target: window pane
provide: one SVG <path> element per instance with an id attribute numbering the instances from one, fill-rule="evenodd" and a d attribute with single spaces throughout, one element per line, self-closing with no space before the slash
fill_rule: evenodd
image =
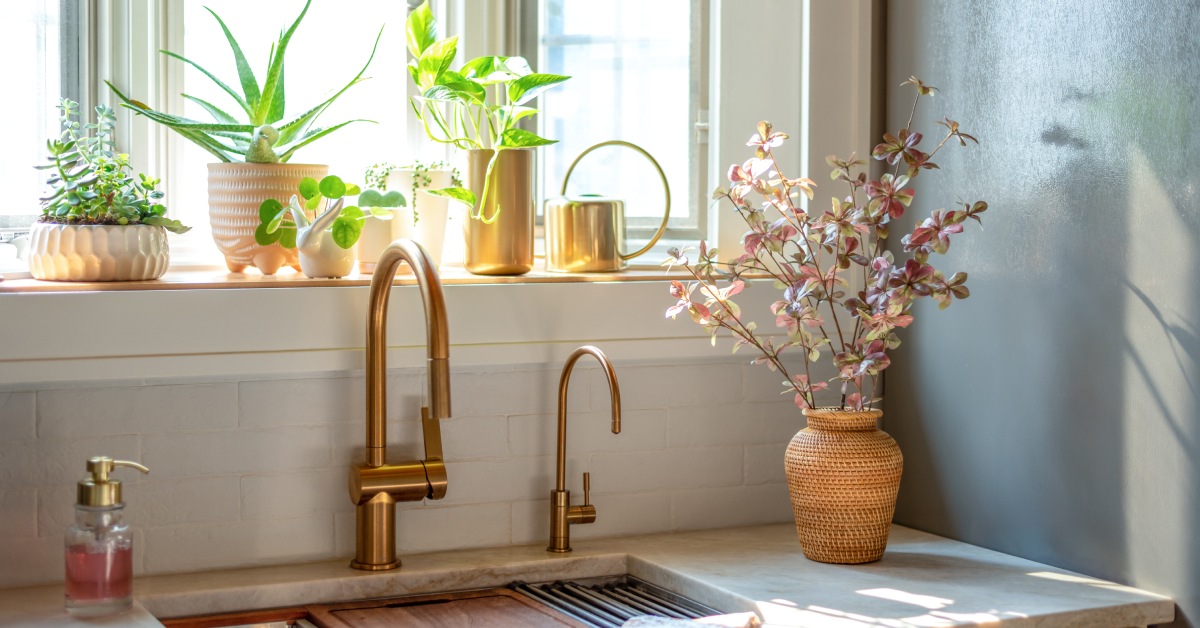
<path id="1" fill-rule="evenodd" d="M 387 23 L 377 53 L 364 77 L 373 77 L 349 89 L 317 119 L 313 129 L 356 119 L 371 119 L 378 123 L 355 122 L 298 150 L 290 163 L 328 163 L 331 173 L 361 185 L 366 167 L 379 161 L 403 161 L 404 125 L 407 103 L 404 92 L 407 77 L 404 29 L 406 4 L 392 0 L 356 0 L 349 11 L 345 3 L 314 2 L 290 42 L 285 56 L 286 122 L 319 104 L 349 82 L 368 60 L 380 24 Z M 221 17 L 241 46 L 260 86 L 265 80 L 268 55 L 279 32 L 287 28 L 303 6 L 303 2 L 247 2 L 243 0 L 210 0 L 184 3 L 184 55 L 236 90 L 240 90 L 234 59 L 220 26 L 205 9 L 206 5 Z M 215 158 L 186 140 L 180 142 L 183 160 L 178 187 L 191 225 L 207 225 L 207 165 Z M 190 66 L 184 73 L 184 92 L 209 102 L 242 121 L 246 118 L 232 98 Z M 213 118 L 198 105 L 188 100 L 183 113 L 189 118 L 208 121 Z"/>
<path id="2" fill-rule="evenodd" d="M 546 197 L 558 196 L 567 167 L 582 152 L 596 143 L 616 139 L 631 142 L 647 150 L 660 163 L 668 178 L 672 196 L 672 227 L 696 228 L 696 218 L 692 206 L 692 166 L 696 149 L 692 127 L 695 116 L 692 83 L 691 0 L 612 0 L 598 3 L 575 0 L 542 0 L 538 71 L 573 76 L 571 80 L 540 97 L 542 133 L 560 142 L 545 148 L 542 155 L 543 193 Z M 573 194 L 594 193 L 625 199 L 630 225 L 658 225 L 663 209 L 662 183 L 650 163 L 635 151 L 619 148 L 605 148 L 588 155 L 573 172 L 568 191 Z"/>
<path id="3" fill-rule="evenodd" d="M 6 63 L 5 76 L 7 84 L 20 88 L 4 99 L 3 108 L 6 124 L 6 146 L 0 153 L 0 179 L 4 189 L 15 193 L 15 202 L 0 204 L 0 215 L 34 215 L 40 212 L 38 199 L 45 191 L 43 172 L 34 170 L 33 166 L 45 163 L 46 141 L 60 135 L 57 106 L 62 79 L 61 32 L 59 0 L 25 0 L 21 2 L 5 3 L 0 11 L 4 21 L 3 35 L 0 39 L 0 57 L 21 62 Z"/>

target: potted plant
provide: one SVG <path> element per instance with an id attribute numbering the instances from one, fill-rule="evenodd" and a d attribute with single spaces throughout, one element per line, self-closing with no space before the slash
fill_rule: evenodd
<path id="1" fill-rule="evenodd" d="M 929 154 L 918 148 L 924 136 L 911 130 L 913 116 L 896 135 L 886 134 L 871 154 L 894 168 L 876 180 L 868 180 L 861 159 L 828 157 L 833 179 L 846 185 L 847 196 L 833 199 L 829 210 L 803 209 L 795 200 L 800 193 L 812 200 L 814 183 L 806 178 L 789 178 L 781 171 L 772 151 L 788 137 L 762 121 L 747 145 L 755 147 L 755 156 L 729 169 L 730 188 L 718 188 L 713 197 L 728 200 L 750 228 L 742 238 L 744 253 L 729 262 L 718 261 L 717 251 L 701 244 L 695 261 L 675 248 L 664 265 L 681 265 L 692 274 L 694 282 L 671 282 L 671 295 L 678 301 L 665 312 L 669 318 L 684 312 L 709 332 L 715 345 L 717 334 L 726 329 L 736 339 L 734 350 L 749 345 L 759 354 L 754 361 L 782 374 L 785 389 L 808 419 L 808 427 L 800 431 L 788 446 L 785 463 L 800 543 L 807 557 L 821 562 L 856 563 L 878 560 L 884 552 L 902 470 L 902 456 L 894 440 L 875 426 L 882 413 L 877 409 L 876 386 L 890 363 L 887 352 L 901 344 L 895 331 L 913 323 L 912 306 L 921 298 L 934 298 L 942 308 L 969 296 L 965 272 L 947 276 L 928 263 L 932 253 L 944 253 L 968 220 L 980 221 L 986 202 L 960 203 L 958 210 L 938 210 L 898 242 L 909 257 L 900 262 L 888 248 L 890 221 L 900 217 L 915 196 L 908 183 L 925 171 L 939 167 L 931 160 L 951 139 L 963 145 L 976 140 L 948 118 L 938 123 L 946 127 L 946 135 Z M 746 274 L 765 274 L 776 281 L 783 294 L 771 307 L 776 326 L 786 332 L 785 341 L 761 334 L 744 316 L 732 298 L 747 287 Z M 827 380 L 814 377 L 812 365 L 829 352 L 837 375 Z M 816 396 L 832 383 L 840 386 L 840 401 L 831 407 L 818 407 Z M 792 375 L 779 357 L 786 351 L 800 354 L 804 372 Z M 905 82 L 918 90 L 913 107 L 934 90 L 914 77 Z M 861 280 L 864 288 L 851 295 L 849 279 Z"/>
<path id="2" fill-rule="evenodd" d="M 273 45 L 264 81 L 259 85 L 237 41 L 218 15 L 209 10 L 223 31 L 234 56 L 240 93 L 194 62 L 176 53 L 161 51 L 166 55 L 191 65 L 210 79 L 236 103 L 244 116 L 243 120 L 208 102 L 185 94 L 185 98 L 199 105 L 214 118 L 213 122 L 201 122 L 157 111 L 142 102 L 130 98 L 108 83 L 126 107 L 172 129 L 213 155 L 219 161 L 209 165 L 209 202 L 213 237 L 231 272 L 240 272 L 252 264 L 268 276 L 285 264 L 298 268 L 296 255 L 276 245 L 265 247 L 256 243 L 254 232 L 258 208 L 264 199 L 284 196 L 292 192 L 303 178 L 321 179 L 329 172 L 326 165 L 290 163 L 297 150 L 358 120 L 351 120 L 324 127 L 312 127 L 318 117 L 349 88 L 361 81 L 374 56 L 381 30 L 366 64 L 346 85 L 323 101 L 285 122 L 284 62 L 289 43 L 308 10 L 312 0 L 307 0 L 301 13 Z M 300 83 L 294 76 L 289 83 Z"/>
<path id="3" fill-rule="evenodd" d="M 166 209 L 159 201 L 164 195 L 158 188 L 159 180 L 141 173 L 134 178 L 128 155 L 116 152 L 113 137 L 115 118 L 113 110 L 105 104 L 95 107 L 97 122 L 81 124 L 76 118 L 80 115 L 78 103 L 63 98 L 58 106 L 63 128 L 60 138 L 47 141 L 48 164 L 35 167 L 48 171 L 49 193 L 41 199 L 42 214 L 31 230 L 29 261 L 31 273 L 35 279 L 62 281 L 122 281 L 158 279 L 170 264 L 166 232 L 183 233 L 190 229 L 176 220 L 165 217 Z"/>
<path id="4" fill-rule="evenodd" d="M 274 244 L 297 251 L 302 273 L 311 278 L 338 278 L 346 276 L 353 270 L 357 256 L 355 246 L 363 232 L 364 222 L 373 217 L 383 220 L 392 220 L 390 209 L 376 206 L 368 207 L 366 211 L 357 206 L 345 206 L 346 198 L 360 194 L 359 185 L 345 182 L 337 175 L 329 175 L 318 181 L 311 178 L 302 179 L 297 190 L 299 198 L 294 192 L 286 205 L 277 199 L 265 199 L 260 206 L 258 226 L 255 231 L 255 238 L 258 244 L 266 246 Z M 308 213 L 320 211 L 324 203 L 326 209 L 313 220 L 308 219 Z"/>
<path id="5" fill-rule="evenodd" d="M 365 173 L 365 181 L 368 188 L 359 198 L 360 206 L 380 206 L 392 208 L 398 218 L 388 223 L 368 224 L 367 229 L 382 231 L 382 227 L 388 227 L 386 234 L 364 233 L 360 246 L 361 259 L 360 268 L 373 267 L 375 259 L 390 242 L 399 238 L 413 239 L 422 245 L 435 265 L 441 265 L 447 224 L 449 217 L 449 197 L 428 195 L 429 190 L 463 186 L 458 169 L 443 161 L 426 162 L 415 160 L 408 165 L 400 166 L 390 163 L 373 164 Z M 393 194 L 398 195 L 402 189 L 412 205 L 405 204 L 403 195 L 399 204 L 386 200 Z"/>
<path id="6" fill-rule="evenodd" d="M 470 60 L 457 70 L 450 69 L 457 52 L 457 37 L 436 40 L 436 23 L 426 1 L 409 15 L 406 28 L 410 75 L 422 95 L 411 97 L 411 105 L 430 139 L 468 151 L 467 179 L 469 188 L 449 187 L 430 191 L 459 201 L 471 207 L 469 220 L 465 221 L 466 252 L 465 267 L 475 274 L 522 274 L 532 269 L 534 212 L 533 171 L 534 148 L 555 142 L 518 127 L 516 123 L 538 112 L 527 104 L 546 90 L 571 78 L 559 75 L 533 73 L 525 58 L 486 56 Z"/>

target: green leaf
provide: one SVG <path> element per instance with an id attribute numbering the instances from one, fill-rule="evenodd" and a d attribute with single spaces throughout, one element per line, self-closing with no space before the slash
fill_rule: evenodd
<path id="1" fill-rule="evenodd" d="M 465 188 L 459 187 L 448 187 L 439 189 L 426 190 L 427 194 L 446 197 L 460 202 L 468 206 L 468 208 L 473 208 L 477 201 L 476 197 L 473 192 Z"/>
<path id="2" fill-rule="evenodd" d="M 268 118 L 278 105 L 278 110 L 282 112 L 283 98 L 283 66 L 286 49 L 294 32 L 306 14 L 312 0 L 307 0 L 300 14 L 286 32 L 281 36 L 272 53 L 260 100 L 252 115 L 252 122 L 257 126 L 278 121 L 279 117 L 268 122 Z M 277 106 L 275 100 L 280 100 Z"/>
<path id="3" fill-rule="evenodd" d="M 359 194 L 358 201 L 361 205 L 369 207 L 382 207 L 383 195 L 379 192 L 375 190 L 367 190 Z"/>
<path id="4" fill-rule="evenodd" d="M 283 204 L 279 201 L 274 199 L 267 199 L 260 205 L 259 212 L 260 223 L 267 223 L 274 219 L 275 216 L 278 215 L 283 208 Z"/>
<path id="5" fill-rule="evenodd" d="M 362 192 L 360 188 L 357 184 L 349 183 L 346 186 L 345 196 L 356 196 Z"/>
<path id="6" fill-rule="evenodd" d="M 418 66 L 418 85 L 423 91 L 438 83 L 438 79 L 454 60 L 457 50 L 457 35 L 436 42 L 428 47 L 421 55 Z"/>
<path id="7" fill-rule="evenodd" d="M 515 148 L 541 146 L 556 143 L 558 140 L 550 140 L 539 136 L 531 132 L 517 128 L 511 128 L 504 131 L 501 137 L 500 146 Z"/>
<path id="8" fill-rule="evenodd" d="M 436 21 L 430 9 L 427 0 L 409 14 L 406 23 L 406 42 L 409 53 L 415 58 L 420 58 L 422 54 L 436 39 Z"/>
<path id="9" fill-rule="evenodd" d="M 290 232 L 294 234 L 294 232 L 289 230 L 277 230 L 273 232 L 267 231 L 267 224 L 263 223 L 258 226 L 255 231 L 255 240 L 259 245 L 266 246 L 279 242 L 284 234 Z"/>
<path id="10" fill-rule="evenodd" d="M 209 8 L 204 8 L 216 19 L 223 31 L 233 53 L 242 89 L 247 103 L 252 107 L 256 106 L 260 97 L 260 90 L 251 68 L 244 55 L 240 46 L 221 18 Z"/>
<path id="11" fill-rule="evenodd" d="M 337 245 L 344 249 L 350 249 L 358 240 L 362 230 L 362 224 L 359 220 L 343 215 L 336 219 L 331 227 L 331 232 L 332 238 Z"/>
<path id="12" fill-rule="evenodd" d="M 279 240 L 279 244 L 283 247 L 288 249 L 292 249 L 296 248 L 297 229 L 292 228 L 285 229 L 280 229 L 277 233 L 282 234 Z"/>
<path id="13" fill-rule="evenodd" d="M 356 206 L 347 206 L 342 209 L 340 213 L 341 218 L 353 219 L 359 221 L 365 220 L 366 215 L 360 207 Z"/>
<path id="14" fill-rule="evenodd" d="M 327 198 L 332 199 L 339 199 L 346 195 L 347 191 L 347 186 L 340 178 L 335 175 L 329 175 L 322 179 L 319 185 L 320 193 Z"/>
<path id="15" fill-rule="evenodd" d="M 247 103 L 243 96 L 205 69 L 194 62 L 178 54 L 164 50 L 160 50 L 161 53 L 167 56 L 181 61 L 197 69 L 221 89 L 231 96 L 242 108 L 248 117 L 253 121 L 256 119 L 253 107 Z"/>
<path id="16" fill-rule="evenodd" d="M 229 124 L 236 124 L 238 123 L 236 118 L 204 100 L 185 94 L 180 94 L 184 98 L 190 100 L 198 104 L 203 108 L 220 123 Z"/>
<path id="17" fill-rule="evenodd" d="M 546 90 L 571 78 L 572 77 L 552 74 L 531 74 L 520 77 L 508 85 L 508 97 L 513 104 L 522 105 L 536 97 Z"/>
<path id="18" fill-rule="evenodd" d="M 391 208 L 396 207 L 406 207 L 407 205 L 405 197 L 398 191 L 392 190 L 382 196 L 382 201 L 379 206 Z"/>
<path id="19" fill-rule="evenodd" d="M 384 207 L 374 206 L 370 206 L 368 209 L 371 215 L 376 218 L 383 220 L 391 220 L 393 217 L 393 210 Z"/>
<path id="20" fill-rule="evenodd" d="M 324 197 L 318 195 L 306 200 L 303 205 L 305 210 L 316 210 L 321 203 Z"/>
<path id="21" fill-rule="evenodd" d="M 321 193 L 321 185 L 314 179 L 310 177 L 304 177 L 299 185 L 299 191 L 306 200 L 314 198 Z"/>

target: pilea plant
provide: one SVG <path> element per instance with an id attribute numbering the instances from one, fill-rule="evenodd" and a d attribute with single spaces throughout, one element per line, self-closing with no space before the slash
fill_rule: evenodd
<path id="1" fill-rule="evenodd" d="M 165 194 L 157 188 L 161 180 L 139 173 L 134 179 L 128 155 L 116 152 L 114 139 L 115 117 L 113 110 L 105 104 L 95 107 L 97 122 L 81 124 L 76 118 L 80 115 L 78 103 L 62 98 L 59 105 L 62 132 L 60 138 L 47 141 L 49 163 L 35 168 L 49 171 L 48 184 L 51 191 L 41 199 L 41 222 L 66 224 L 123 225 L 143 224 L 162 227 L 174 233 L 184 233 L 191 228 L 165 216 L 166 208 L 159 202 Z"/>
<path id="2" fill-rule="evenodd" d="M 297 231 L 294 213 L 317 211 L 325 200 L 332 204 L 325 211 L 338 211 L 339 215 L 328 228 L 335 243 L 343 249 L 348 249 L 356 244 L 363 230 L 363 222 L 371 216 L 385 221 L 392 218 L 390 211 L 377 207 L 370 207 L 367 212 L 357 206 L 343 206 L 346 198 L 358 195 L 361 189 L 355 184 L 345 182 L 337 175 L 328 175 L 320 181 L 307 177 L 302 180 L 298 188 L 299 198 L 294 194 L 287 204 L 275 199 L 267 199 L 261 205 L 259 211 L 260 223 L 255 232 L 256 243 L 266 246 L 277 243 L 286 248 L 295 248 Z"/>
<path id="3" fill-rule="evenodd" d="M 794 393 L 795 404 L 804 409 L 815 406 L 814 394 L 836 381 L 841 385 L 841 407 L 859 410 L 874 404 L 877 381 L 890 362 L 887 352 L 901 344 L 894 330 L 912 324 L 911 308 L 918 299 L 931 296 L 943 308 L 969 296 L 964 272 L 947 277 L 928 262 L 932 253 L 946 254 L 952 236 L 962 232 L 967 219 L 979 222 L 988 205 L 984 201 L 962 202 L 953 211 L 937 210 L 899 242 L 910 258 L 900 262 L 886 249 L 891 221 L 901 217 L 916 195 L 907 185 L 924 171 L 939 168 L 931 159 L 952 139 L 964 146 L 978 140 L 960 130 L 959 123 L 948 118 L 938 122 L 948 132 L 930 153 L 918 148 L 924 137 L 910 128 L 921 96 L 932 96 L 935 90 L 912 76 L 908 81 L 917 91 L 908 122 L 896 135 L 886 134 L 871 154 L 894 168 L 876 180 L 868 180 L 863 161 L 851 154 L 849 158 L 828 157 L 832 180 L 846 184 L 849 195 L 833 199 L 829 210 L 804 209 L 796 202 L 801 193 L 812 200 L 814 183 L 809 178 L 790 178 L 782 173 L 772 151 L 788 137 L 762 121 L 746 145 L 755 147 L 755 156 L 728 169 L 729 189 L 717 188 L 713 198 L 728 200 L 750 228 L 742 237 L 743 254 L 728 262 L 718 261 L 717 252 L 701 242 L 694 263 L 683 250 L 672 249 L 664 265 L 683 265 L 695 279 L 689 283 L 671 281 L 670 294 L 678 301 L 665 312 L 669 318 L 685 311 L 711 334 L 714 346 L 719 330 L 729 330 L 735 339 L 734 351 L 748 344 L 760 353 L 753 363 L 763 363 L 784 376 L 785 393 Z M 777 327 L 786 330 L 786 340 L 776 343 L 773 338 L 756 333 L 756 324 L 745 320 L 733 297 L 746 288 L 745 275 L 765 273 L 774 279 L 783 296 L 770 307 Z M 827 381 L 814 381 L 810 367 L 826 351 L 831 352 L 837 375 Z M 791 347 L 802 353 L 804 372 L 790 376 L 779 356 Z M 861 276 L 863 290 L 847 295 L 851 275 Z M 698 287 L 700 299 L 692 298 Z"/>
<path id="4" fill-rule="evenodd" d="M 395 201 L 393 194 L 399 196 L 397 191 L 388 191 L 387 178 L 392 171 L 400 169 L 412 169 L 412 182 L 409 199 L 412 198 L 413 220 L 414 227 L 419 220 L 418 191 L 429 187 L 432 183 L 430 172 L 436 170 L 449 171 L 451 176 L 451 186 L 461 188 L 463 184 L 459 170 L 447 162 L 441 161 L 425 162 L 415 159 L 411 165 L 400 166 L 390 163 L 378 163 L 368 167 L 363 178 L 369 189 L 363 192 L 359 200 L 361 206 L 370 206 L 376 199 L 375 194 L 379 194 L 379 199 L 386 203 Z M 384 207 L 405 207 L 404 197 L 400 196 L 399 204 L 380 205 Z"/>
<path id="5" fill-rule="evenodd" d="M 235 116 L 202 99 L 183 94 L 185 98 L 199 105 L 214 118 L 214 122 L 201 122 L 157 111 L 142 102 L 129 98 L 109 82 L 104 81 L 122 101 L 122 105 L 174 130 L 223 162 L 277 163 L 289 161 L 297 150 L 349 124 L 367 120 L 350 120 L 322 128 L 312 127 L 318 117 L 349 88 L 361 81 L 374 56 L 382 32 L 381 28 L 369 58 L 360 71 L 343 87 L 325 100 L 289 121 L 283 122 L 285 101 L 284 80 L 284 57 L 294 33 L 307 13 L 312 0 L 307 0 L 300 14 L 272 47 L 264 82 L 260 86 L 240 46 L 222 19 L 210 9 L 206 8 L 222 29 L 233 54 L 241 90 L 241 94 L 196 63 L 176 53 L 163 50 L 163 54 L 194 67 L 232 98 L 245 115 L 245 121 L 239 122 Z M 312 85 L 311 76 L 293 75 L 288 82 Z"/>
<path id="6" fill-rule="evenodd" d="M 460 149 L 494 149 L 483 183 L 484 195 L 472 217 L 487 223 L 494 222 L 499 212 L 491 216 L 482 215 L 491 174 L 501 150 L 541 146 L 558 142 L 517 127 L 517 122 L 539 112 L 527 104 L 546 90 L 569 79 L 568 76 L 532 72 L 528 62 L 522 57 L 483 56 L 469 61 L 456 71 L 450 69 L 457 53 L 457 36 L 436 40 L 436 22 L 426 0 L 409 15 L 406 25 L 407 48 L 411 56 L 408 66 L 409 74 L 422 94 L 409 99 L 429 138 L 435 142 L 453 145 Z M 460 185 L 429 191 L 474 206 L 477 201 L 473 193 Z"/>

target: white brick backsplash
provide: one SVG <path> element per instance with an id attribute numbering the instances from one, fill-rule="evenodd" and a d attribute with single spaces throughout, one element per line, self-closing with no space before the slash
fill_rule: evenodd
<path id="1" fill-rule="evenodd" d="M 752 486 L 720 487 L 677 491 L 671 493 L 672 529 L 679 530 L 717 528 L 790 521 L 793 517 L 787 485 L 783 483 Z"/>
<path id="2" fill-rule="evenodd" d="M 320 425 L 349 422 L 365 423 L 365 375 L 353 377 L 268 380 L 242 382 L 239 386 L 239 406 L 241 425 L 249 427 L 296 425 Z M 388 374 L 386 396 L 387 408 L 386 417 L 391 420 L 407 417 L 419 418 L 421 405 L 424 401 L 424 375 L 418 372 Z"/>
<path id="3" fill-rule="evenodd" d="M 0 538 L 0 588 L 22 587 L 53 582 L 62 582 L 64 575 L 64 537 L 12 537 L 5 535 Z M 138 551 L 135 547 L 135 560 Z"/>
<path id="4" fill-rule="evenodd" d="M 89 458 L 97 456 L 108 456 L 115 459 L 140 460 L 139 436 L 126 435 L 90 438 L 77 440 L 39 439 L 31 441 L 0 441 L 0 485 L 10 488 L 48 486 L 72 486 L 86 475 L 86 463 Z M 123 479 L 129 482 L 137 482 L 139 474 L 134 472 Z"/>
<path id="5" fill-rule="evenodd" d="M 612 451 L 658 450 L 663 448 L 666 442 L 667 410 L 634 410 L 622 412 L 622 433 L 614 435 L 611 430 L 611 412 L 606 409 L 601 411 L 569 413 L 567 424 L 567 450 L 569 454 Z M 513 416 L 508 418 L 509 446 L 513 456 L 550 455 L 555 453 L 557 444 L 557 414 Z"/>
<path id="6" fill-rule="evenodd" d="M 788 442 L 804 425 L 804 418 L 796 407 L 790 403 L 751 404 L 725 404 L 695 407 L 671 408 L 669 412 L 670 422 L 668 432 L 667 447 L 680 447 Z"/>
<path id="7" fill-rule="evenodd" d="M 150 479 L 140 483 L 122 484 L 123 500 L 126 504 L 125 521 L 136 529 L 155 526 L 197 523 L 214 523 L 236 521 L 240 518 L 240 491 L 237 476 L 222 476 L 158 481 Z M 67 525 L 73 522 L 76 493 L 75 484 L 38 490 L 38 534 L 45 536 L 61 535 Z"/>
<path id="8" fill-rule="evenodd" d="M 35 437 L 35 392 L 10 392 L 0 394 L 0 441 L 28 440 Z"/>
<path id="9" fill-rule="evenodd" d="M 454 416 L 493 416 L 515 414 L 540 414 L 557 412 L 557 403 L 559 370 L 551 368 L 456 373 L 452 378 L 452 412 Z M 589 389 L 586 378 L 581 372 L 579 378 L 574 378 L 568 392 L 568 409 L 572 411 L 586 411 L 590 404 Z"/>
<path id="10" fill-rule="evenodd" d="M 446 463 L 449 486 L 444 502 L 450 504 L 505 502 L 520 500 L 531 500 L 549 494 L 554 482 L 554 457 L 537 457 L 513 458 L 499 460 L 469 461 L 458 462 L 448 459 Z"/>
<path id="11" fill-rule="evenodd" d="M 237 426 L 237 385 L 233 383 L 210 383 L 206 384 L 139 386 L 115 386 L 103 388 L 72 388 L 38 391 L 37 396 L 38 436 L 44 438 L 70 438 L 126 434 L 170 433 L 183 430 L 222 429 Z"/>
<path id="12" fill-rule="evenodd" d="M 242 476 L 241 481 L 241 510 L 243 519 L 282 519 L 311 516 L 343 510 L 352 506 L 347 485 L 349 469 L 346 467 L 284 473 Z"/>
<path id="13" fill-rule="evenodd" d="M 639 452 L 596 454 L 591 459 L 592 490 L 596 492 L 629 493 L 646 490 L 741 485 L 743 480 L 743 446 L 672 449 L 655 452 Z"/>
<path id="14" fill-rule="evenodd" d="M 580 546 L 577 540 L 628 535 L 668 530 L 670 526 L 670 497 L 666 490 L 646 493 L 603 495 L 593 496 L 592 503 L 597 507 L 597 520 L 592 524 L 571 526 L 571 535 L 574 546 Z M 548 544 L 550 508 L 549 499 L 512 503 L 513 544 Z M 583 504 L 582 490 L 572 492 L 572 504 Z"/>
<path id="15" fill-rule="evenodd" d="M 35 490 L 31 488 L 7 488 L 0 491 L 0 529 L 5 537 L 31 537 L 37 535 L 37 495 Z"/>
<path id="16" fill-rule="evenodd" d="M 789 443 L 779 443 L 777 444 L 755 445 L 746 445 L 745 450 L 745 484 L 750 485 L 786 482 L 784 454 Z"/>
<path id="17" fill-rule="evenodd" d="M 310 561 L 332 558 L 334 546 L 333 519 L 332 514 L 318 517 L 262 520 L 220 525 L 189 525 L 145 529 L 144 565 L 146 574 L 157 574 L 254 565 Z"/>
<path id="18" fill-rule="evenodd" d="M 702 406 L 706 405 L 736 403 L 742 400 L 742 377 L 739 365 L 719 364 L 627 366 L 616 368 L 623 409 L 658 409 L 682 406 Z M 609 394 L 607 380 L 599 369 L 590 373 L 592 393 L 592 409 L 601 410 L 608 407 Z"/>
<path id="19" fill-rule="evenodd" d="M 243 429 L 214 432 L 183 433 L 145 436 L 143 443 L 143 463 L 161 477 L 186 477 L 251 472 L 264 472 L 310 468 L 326 468 L 330 466 L 329 428 L 324 427 L 281 427 L 269 429 Z"/>
<path id="20" fill-rule="evenodd" d="M 505 417 L 456 417 L 442 420 L 440 424 L 445 460 L 464 460 L 505 458 L 509 456 L 509 420 Z"/>
<path id="21" fill-rule="evenodd" d="M 440 502 L 427 502 L 420 507 L 411 507 L 398 513 L 396 541 L 397 551 L 403 553 L 416 553 L 464 548 L 509 545 L 511 534 L 510 508 L 508 503 L 495 503 L 439 507 L 432 506 Z"/>

